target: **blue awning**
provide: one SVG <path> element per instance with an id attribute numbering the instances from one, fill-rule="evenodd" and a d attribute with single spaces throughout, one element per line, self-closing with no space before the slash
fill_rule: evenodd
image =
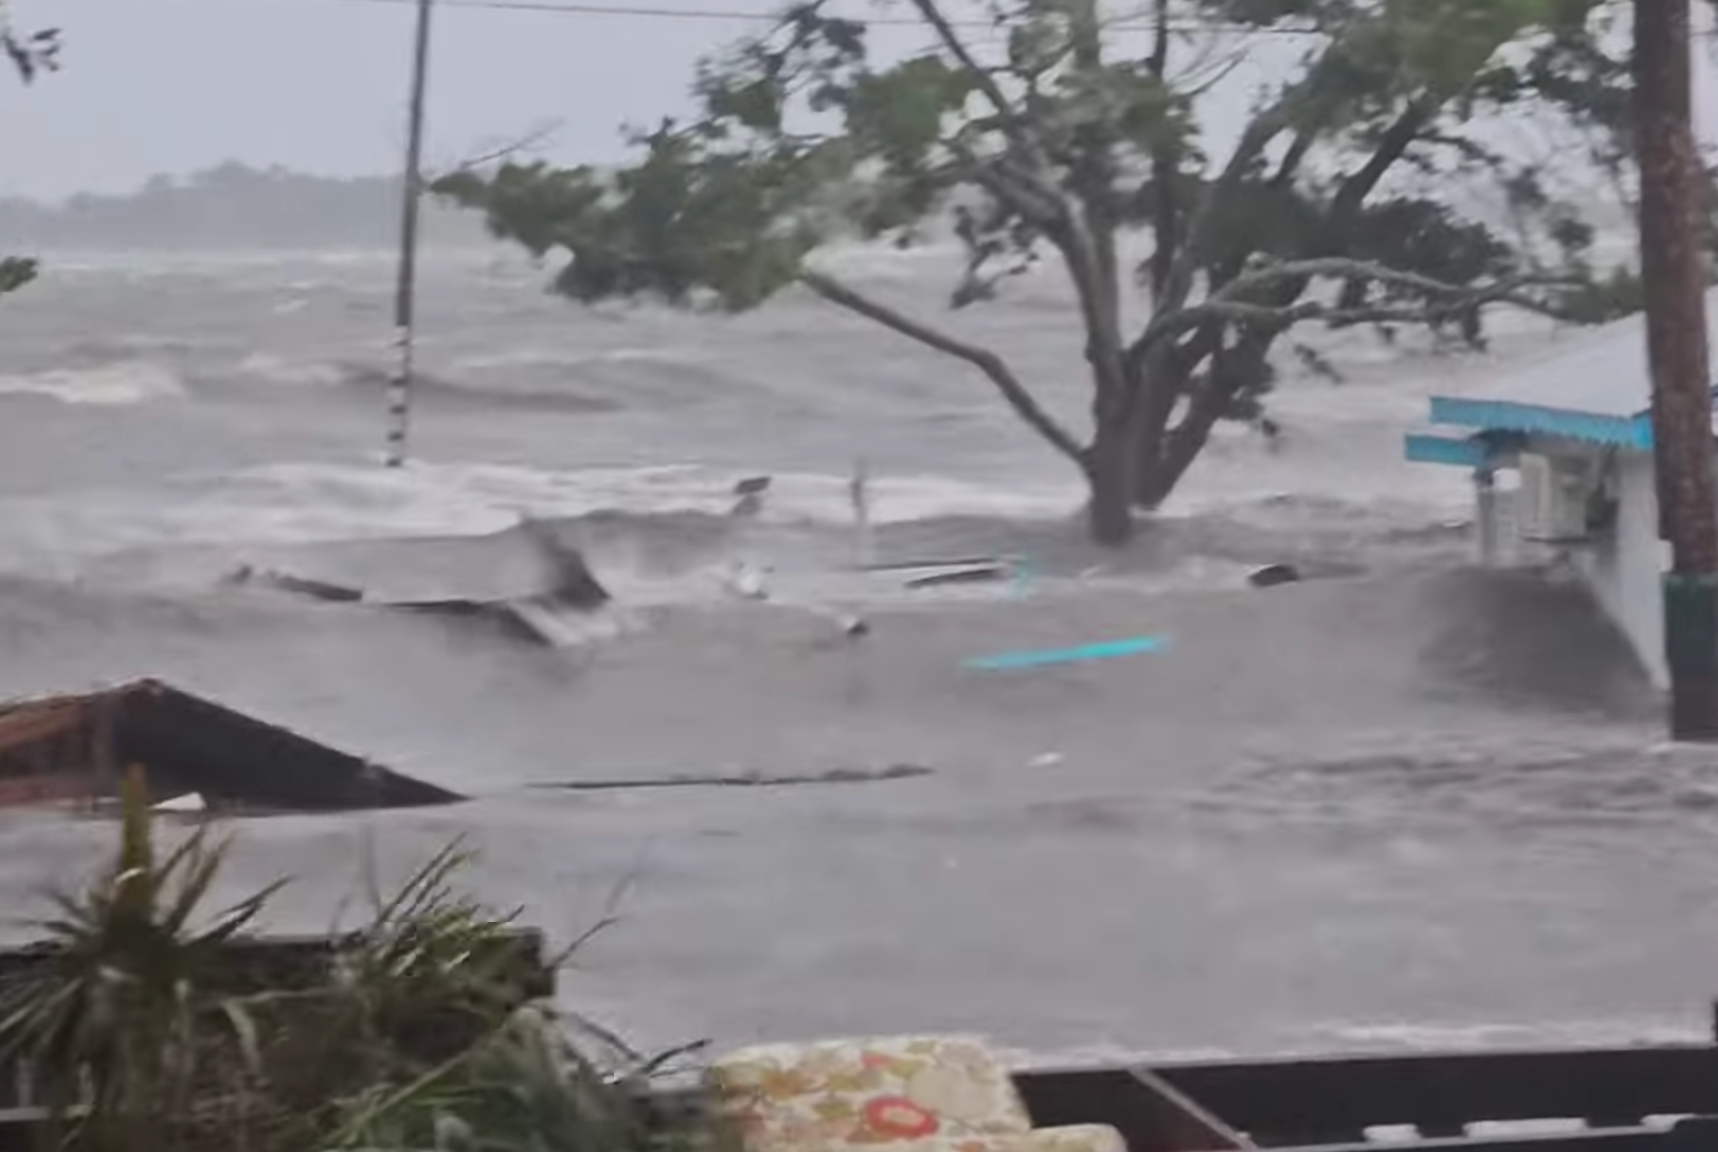
<path id="1" fill-rule="evenodd" d="M 1477 436 L 1458 439 L 1450 437 L 1419 433 L 1404 436 L 1405 458 L 1411 462 L 1449 465 L 1478 469 L 1486 466 L 1491 456 L 1491 449 L 1484 439 Z"/>
<path id="2" fill-rule="evenodd" d="M 1650 450 L 1652 443 L 1650 415 L 1644 412 L 1627 415 L 1604 414 L 1547 407 L 1504 400 L 1433 396 L 1430 400 L 1430 418 L 1435 424 L 1543 435 L 1615 447 Z"/>

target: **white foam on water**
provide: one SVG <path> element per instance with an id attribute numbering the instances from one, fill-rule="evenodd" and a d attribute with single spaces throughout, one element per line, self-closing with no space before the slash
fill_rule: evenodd
<path id="1" fill-rule="evenodd" d="M 1530 1023 L 1338 1022 L 1308 1025 L 1296 1040 L 1243 1051 L 1230 1047 L 1150 1047 L 1103 1043 L 1065 1047 L 1025 1048 L 999 1046 L 998 1050 L 1011 1067 L 1069 1067 L 1218 1060 L 1320 1057 L 1352 1053 L 1395 1055 L 1415 1053 L 1554 1048 L 1594 1048 L 1706 1043 L 1711 1037 L 1698 1025 L 1659 1018 L 1618 1018 Z"/>
<path id="2" fill-rule="evenodd" d="M 37 395 L 68 404 L 93 405 L 128 405 L 166 399 L 180 399 L 186 394 L 183 383 L 171 369 L 148 361 L 123 361 L 86 369 L 52 369 L 31 373 L 0 376 L 0 395 Z"/>
<path id="3" fill-rule="evenodd" d="M 685 512 L 727 514 L 735 502 L 733 487 L 746 473 L 695 466 L 553 470 L 498 464 L 417 462 L 397 470 L 358 465 L 278 464 L 225 476 L 193 479 L 201 519 L 220 521 L 230 514 L 235 522 L 220 525 L 215 537 L 225 539 L 258 523 L 244 518 L 262 515 L 270 539 L 301 540 L 396 534 L 480 534 L 511 526 L 521 514 L 548 518 L 612 510 L 646 515 Z M 934 475 L 880 477 L 872 485 L 873 520 L 902 522 L 957 515 L 1061 516 L 1077 506 L 1065 492 L 1020 493 Z M 810 474 L 779 474 L 774 476 L 761 515 L 770 519 L 847 523 L 851 518 L 847 477 Z"/>
<path id="4" fill-rule="evenodd" d="M 292 387 L 335 387 L 345 382 L 350 375 L 349 370 L 336 363 L 321 361 L 297 361 L 266 353 L 251 353 L 236 366 L 241 375 L 264 383 Z"/>
<path id="5" fill-rule="evenodd" d="M 1444 1023 L 1421 1021 L 1334 1022 L 1309 1028 L 1310 1039 L 1324 1046 L 1400 1049 L 1404 1051 L 1544 1047 L 1595 1047 L 1686 1043 L 1698 1043 L 1710 1039 L 1708 1031 L 1682 1020 L 1625 1018 L 1527 1023 L 1480 1022 Z"/>
<path id="6" fill-rule="evenodd" d="M 520 347 L 495 352 L 469 355 L 453 360 L 450 366 L 454 372 L 476 372 L 512 369 L 555 368 L 574 370 L 602 364 L 651 363 L 674 365 L 697 365 L 700 359 L 695 352 L 656 347 L 652 348 L 623 347 L 594 353 L 526 347 Z"/>
<path id="7" fill-rule="evenodd" d="M 230 473 L 183 474 L 156 487 L 35 496 L 0 501 L 0 545 L 23 555 L 92 557 L 139 547 L 225 543 L 286 545 L 397 537 L 480 536 L 514 527 L 522 516 L 561 518 L 611 511 L 644 516 L 680 513 L 728 514 L 735 502 L 733 487 L 743 473 L 689 466 L 558 471 L 506 465 L 413 463 L 399 469 L 354 464 L 282 463 Z M 1027 517 L 1067 516 L 1078 504 L 1063 492 L 1018 493 L 936 476 L 881 477 L 873 483 L 873 521 L 886 522 L 956 515 Z M 848 523 L 852 519 L 845 477 L 800 474 L 775 476 L 762 515 L 774 521 Z"/>

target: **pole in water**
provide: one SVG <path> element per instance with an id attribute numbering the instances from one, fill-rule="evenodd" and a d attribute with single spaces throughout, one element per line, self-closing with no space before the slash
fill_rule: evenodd
<path id="1" fill-rule="evenodd" d="M 405 462 L 410 425 L 410 407 L 413 382 L 415 278 L 421 186 L 421 164 L 426 82 L 430 39 L 432 0 L 418 0 L 408 117 L 408 137 L 403 177 L 400 244 L 395 303 L 394 348 L 397 363 L 388 388 L 389 424 L 385 459 L 388 467 L 397 469 Z"/>
<path id="2" fill-rule="evenodd" d="M 860 457 L 855 460 L 853 473 L 849 485 L 849 493 L 855 520 L 855 565 L 861 569 L 869 567 L 873 561 L 870 514 L 868 466 L 864 458 Z"/>

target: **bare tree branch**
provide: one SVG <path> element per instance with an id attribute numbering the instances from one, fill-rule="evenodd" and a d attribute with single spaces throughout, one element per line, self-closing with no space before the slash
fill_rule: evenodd
<path id="1" fill-rule="evenodd" d="M 540 125 L 524 135 L 502 145 L 460 160 L 438 174 L 425 176 L 422 182 L 427 187 L 451 175 L 478 170 L 537 147 L 564 127 L 565 119 L 556 119 Z"/>
<path id="2" fill-rule="evenodd" d="M 1295 135 L 1270 182 L 1273 187 L 1282 188 L 1289 187 L 1298 176 L 1302 165 L 1318 140 L 1318 132 L 1310 127 L 1303 127 Z"/>
<path id="3" fill-rule="evenodd" d="M 1332 256 L 1285 261 L 1257 265 L 1235 277 L 1213 295 L 1212 302 L 1239 301 L 1256 291 L 1286 279 L 1323 278 L 1370 280 L 1420 292 L 1426 295 L 1455 298 L 1472 296 L 1476 289 L 1371 261 Z M 1476 291 L 1486 291 L 1498 286 L 1512 293 L 1524 287 L 1545 284 L 1543 279 L 1520 278 L 1498 283 Z"/>
<path id="4" fill-rule="evenodd" d="M 1350 226 L 1365 200 L 1376 188 L 1378 184 L 1431 122 L 1440 104 L 1435 98 L 1423 96 L 1413 101 L 1384 132 L 1372 154 L 1364 165 L 1342 182 L 1333 198 L 1326 224 L 1327 235 L 1339 232 Z"/>
<path id="5" fill-rule="evenodd" d="M 1023 170 L 1003 156 L 996 159 L 981 179 L 996 195 L 1034 221 L 1062 252 L 1070 267 L 1088 324 L 1098 333 L 1109 332 L 1107 342 L 1111 349 L 1120 349 L 1118 296 L 1112 272 L 1107 290 L 1103 284 L 1105 261 L 1090 228 L 1042 174 L 1048 163 L 1029 122 L 1001 88 L 994 75 L 979 62 L 934 0 L 911 0 L 923 20 L 934 30 L 943 46 L 980 89 L 994 109 L 1003 132 L 1030 170 Z M 1119 366 L 1119 359 L 1111 354 L 1111 375 Z M 982 162 L 975 172 L 986 172 Z"/>
<path id="6" fill-rule="evenodd" d="M 936 351 L 964 361 L 980 370 L 993 382 L 1017 415 L 1066 457 L 1083 466 L 1087 454 L 1078 440 L 1042 408 L 1000 356 L 988 349 L 962 341 L 925 325 L 860 293 L 826 274 L 806 271 L 799 276 L 801 283 L 825 300 L 890 329 Z"/>
<path id="7" fill-rule="evenodd" d="M 1557 312 L 1544 301 L 1523 291 L 1526 287 L 1558 284 L 1541 278 L 1513 278 L 1476 287 L 1456 285 L 1371 262 L 1332 257 L 1284 262 L 1244 273 L 1207 300 L 1155 317 L 1130 350 L 1130 357 L 1141 360 L 1158 344 L 1210 323 L 1226 324 L 1249 323 L 1280 329 L 1308 320 L 1322 320 L 1338 326 L 1366 323 L 1403 322 L 1430 322 L 1455 316 L 1487 303 L 1506 303 L 1551 316 Z M 1320 278 L 1372 280 L 1419 292 L 1429 299 L 1411 303 L 1370 305 L 1346 308 L 1312 300 L 1281 304 L 1244 299 L 1247 293 L 1286 279 Z"/>
<path id="8" fill-rule="evenodd" d="M 951 141 L 949 146 L 959 163 L 958 169 L 1001 202 L 1047 233 L 1064 218 L 1064 205 L 1003 157 L 981 158 L 959 141 Z"/>
<path id="9" fill-rule="evenodd" d="M 934 30 L 942 44 L 979 87 L 996 112 L 1005 134 L 1037 166 L 1041 167 L 1041 151 L 1015 106 L 989 71 L 981 65 L 934 0 L 911 0 L 922 19 Z"/>
<path id="10" fill-rule="evenodd" d="M 1222 217 L 1222 209 L 1255 161 L 1275 138 L 1290 126 L 1300 93 L 1297 89 L 1284 94 L 1279 100 L 1256 116 L 1244 131 L 1222 172 L 1207 188 L 1187 227 L 1184 239 L 1169 266 L 1156 305 L 1159 310 L 1179 308 L 1191 292 L 1198 265 Z"/>
<path id="11" fill-rule="evenodd" d="M 1173 263 L 1179 226 L 1179 204 L 1174 185 L 1178 175 L 1176 157 L 1161 142 L 1153 151 L 1151 156 L 1153 248 L 1148 264 L 1150 287 L 1154 303 L 1161 300 Z M 1154 42 L 1147 66 L 1152 76 L 1161 84 L 1166 84 L 1171 37 L 1170 18 L 1170 0 L 1156 0 Z"/>

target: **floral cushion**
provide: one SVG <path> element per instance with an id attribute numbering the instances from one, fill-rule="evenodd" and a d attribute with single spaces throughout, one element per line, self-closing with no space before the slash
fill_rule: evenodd
<path id="1" fill-rule="evenodd" d="M 1035 1129 L 1019 1139 L 1018 1152 L 1128 1152 L 1126 1142 L 1120 1131 L 1108 1125 L 1098 1124 L 1079 1124 Z M 981 1152 L 962 1148 L 956 1152 Z"/>
<path id="2" fill-rule="evenodd" d="M 1031 1121 L 1006 1069 L 980 1040 L 963 1037 L 911 1037 L 760 1046 L 739 1050 L 714 1063 L 709 1074 L 724 1114 L 735 1123 L 748 1152 L 804 1152 L 809 1148 L 857 1144 L 881 1144 L 937 1138 L 942 1142 L 997 1136 L 1023 1136 L 1031 1132 Z M 1056 1149 L 1046 1152 L 1082 1152 L 1086 1149 Z M 945 1152 L 966 1152 L 949 1145 Z"/>

